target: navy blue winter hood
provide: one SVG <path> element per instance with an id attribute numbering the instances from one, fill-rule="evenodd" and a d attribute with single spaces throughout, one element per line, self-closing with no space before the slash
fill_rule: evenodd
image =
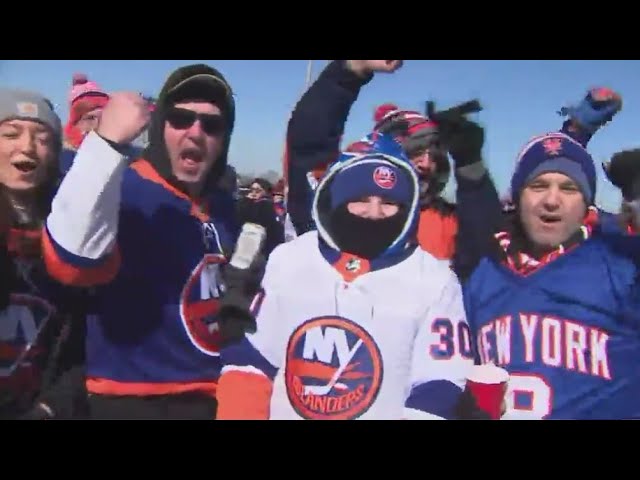
<path id="1" fill-rule="evenodd" d="M 388 136 L 381 136 L 367 153 L 343 153 L 338 160 L 330 166 L 316 189 L 312 209 L 312 215 L 321 239 L 329 248 L 337 252 L 342 250 L 332 217 L 340 207 L 344 207 L 345 202 L 366 196 L 376 195 L 398 202 L 401 206 L 402 223 L 398 225 L 397 231 L 375 259 L 390 257 L 402 252 L 415 245 L 415 237 L 419 214 L 419 201 L 420 193 L 418 177 L 414 168 L 397 143 Z M 362 243 L 369 239 L 363 238 Z"/>

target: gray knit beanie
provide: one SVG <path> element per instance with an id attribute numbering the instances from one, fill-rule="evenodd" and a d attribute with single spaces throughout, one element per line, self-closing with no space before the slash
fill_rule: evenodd
<path id="1" fill-rule="evenodd" d="M 31 91 L 9 88 L 0 88 L 0 123 L 11 119 L 30 120 L 39 122 L 49 127 L 55 134 L 60 139 L 62 132 L 61 120 L 55 112 L 52 103 L 40 94 Z"/>

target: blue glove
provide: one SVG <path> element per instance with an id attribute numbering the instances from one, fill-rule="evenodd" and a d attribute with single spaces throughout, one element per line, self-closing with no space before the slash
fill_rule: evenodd
<path id="1" fill-rule="evenodd" d="M 562 116 L 568 117 L 577 123 L 582 128 L 591 133 L 595 133 L 600 128 L 612 120 L 615 115 L 622 109 L 622 100 L 621 96 L 609 88 L 601 87 L 590 90 L 582 101 L 576 106 L 563 107 L 558 113 Z"/>

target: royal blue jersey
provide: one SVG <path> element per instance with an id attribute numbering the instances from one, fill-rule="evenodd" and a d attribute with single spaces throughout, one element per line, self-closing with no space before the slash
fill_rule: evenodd
<path id="1" fill-rule="evenodd" d="M 154 395 L 196 391 L 214 392 L 220 369 L 218 349 L 219 334 L 216 315 L 222 290 L 219 267 L 234 246 L 237 229 L 234 221 L 234 203 L 231 195 L 221 191 L 211 191 L 197 203 L 161 177 L 150 163 L 141 159 L 128 166 L 125 159 L 93 132 L 85 140 L 54 201 L 45 236 L 45 258 L 50 274 L 64 284 L 95 288 L 94 312 L 88 323 L 87 346 L 87 386 L 92 393 L 114 395 Z"/>
<path id="2" fill-rule="evenodd" d="M 566 253 L 528 276 L 522 276 L 487 258 L 483 259 L 465 285 L 465 301 L 471 327 L 477 341 L 477 359 L 483 363 L 493 362 L 509 371 L 511 376 L 507 397 L 508 411 L 504 419 L 625 419 L 640 418 L 640 292 L 638 281 L 638 259 L 640 252 L 640 238 L 613 233 L 606 235 L 600 232 L 573 250 Z"/>

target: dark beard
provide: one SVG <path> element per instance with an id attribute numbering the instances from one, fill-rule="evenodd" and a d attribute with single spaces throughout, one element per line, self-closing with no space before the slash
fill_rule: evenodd
<path id="1" fill-rule="evenodd" d="M 378 220 L 367 219 L 350 214 L 345 206 L 341 206 L 331 215 L 330 222 L 331 235 L 341 252 L 349 253 L 368 260 L 374 259 L 380 256 L 400 234 L 408 218 L 406 208 L 402 207 L 397 214 L 392 217 Z"/>

